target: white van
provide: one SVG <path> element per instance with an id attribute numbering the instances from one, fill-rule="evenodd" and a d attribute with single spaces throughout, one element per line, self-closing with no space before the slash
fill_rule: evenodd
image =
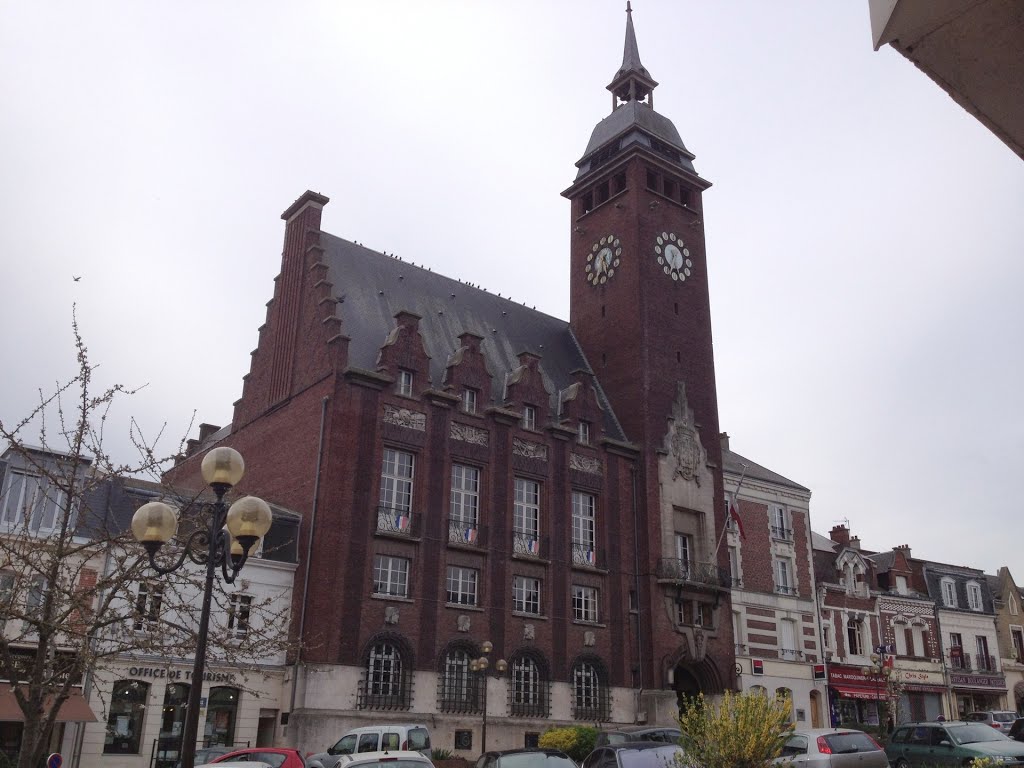
<path id="1" fill-rule="evenodd" d="M 370 752 L 403 750 L 418 751 L 429 759 L 431 751 L 430 733 L 424 724 L 381 724 L 352 729 L 345 734 L 331 747 L 325 752 L 312 755 L 306 758 L 308 768 L 334 768 L 340 761 L 340 756 Z"/>

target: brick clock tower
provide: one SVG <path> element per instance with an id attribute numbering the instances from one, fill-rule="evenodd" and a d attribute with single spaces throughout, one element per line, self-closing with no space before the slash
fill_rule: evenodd
<path id="1" fill-rule="evenodd" d="M 676 704 L 676 696 L 703 691 L 710 695 L 735 686 L 727 553 L 719 544 L 725 520 L 724 495 L 701 193 L 711 185 L 694 170 L 694 155 L 687 150 L 671 120 L 654 111 L 653 93 L 657 83 L 641 63 L 629 3 L 623 61 L 607 88 L 612 94 L 612 112 L 595 127 L 573 184 L 562 194 L 571 201 L 571 307 L 570 322 L 628 439 L 642 449 L 644 458 L 636 482 L 638 523 L 642 550 L 638 556 L 638 630 L 646 659 L 637 671 L 635 684 L 649 693 L 640 706 L 652 721 Z M 624 524 L 628 510 L 619 510 Z"/>

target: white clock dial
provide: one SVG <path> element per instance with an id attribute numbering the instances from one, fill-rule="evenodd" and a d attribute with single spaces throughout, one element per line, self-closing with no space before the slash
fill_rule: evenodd
<path id="1" fill-rule="evenodd" d="M 674 233 L 663 232 L 656 240 L 654 250 L 657 262 L 662 268 L 665 274 L 670 276 L 673 281 L 683 282 L 691 275 L 693 263 L 690 257 L 690 252 L 682 239 Z"/>
<path id="2" fill-rule="evenodd" d="M 587 262 L 585 266 L 586 279 L 592 285 L 596 286 L 605 284 L 614 274 L 619 265 L 622 251 L 620 240 L 613 235 L 607 235 L 592 245 L 591 251 L 587 255 Z"/>

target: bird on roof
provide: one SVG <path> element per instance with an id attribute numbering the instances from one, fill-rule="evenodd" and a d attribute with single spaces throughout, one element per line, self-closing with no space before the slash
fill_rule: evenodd
<path id="1" fill-rule="evenodd" d="M 73 274 L 73 281 L 76 282 L 80 281 L 81 277 L 82 276 L 74 276 Z"/>

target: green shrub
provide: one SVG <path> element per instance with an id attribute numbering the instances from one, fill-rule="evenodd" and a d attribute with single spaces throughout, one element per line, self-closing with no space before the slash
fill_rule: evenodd
<path id="1" fill-rule="evenodd" d="M 451 749 L 435 747 L 431 751 L 431 760 L 435 761 L 440 760 L 447 760 L 453 757 L 453 752 Z"/>
<path id="2" fill-rule="evenodd" d="M 755 692 L 737 694 L 727 690 L 718 704 L 707 702 L 702 694 L 688 699 L 681 708 L 679 719 L 681 734 L 680 743 L 687 756 L 680 762 L 685 766 L 700 766 L 704 768 L 767 768 L 780 753 L 784 742 L 794 727 L 790 722 L 791 703 L 789 699 L 774 699 Z"/>
<path id="3" fill-rule="evenodd" d="M 586 726 L 569 726 L 548 729 L 539 738 L 538 744 L 541 748 L 562 750 L 577 763 L 581 763 L 586 756 L 593 750 L 598 729 Z"/>

